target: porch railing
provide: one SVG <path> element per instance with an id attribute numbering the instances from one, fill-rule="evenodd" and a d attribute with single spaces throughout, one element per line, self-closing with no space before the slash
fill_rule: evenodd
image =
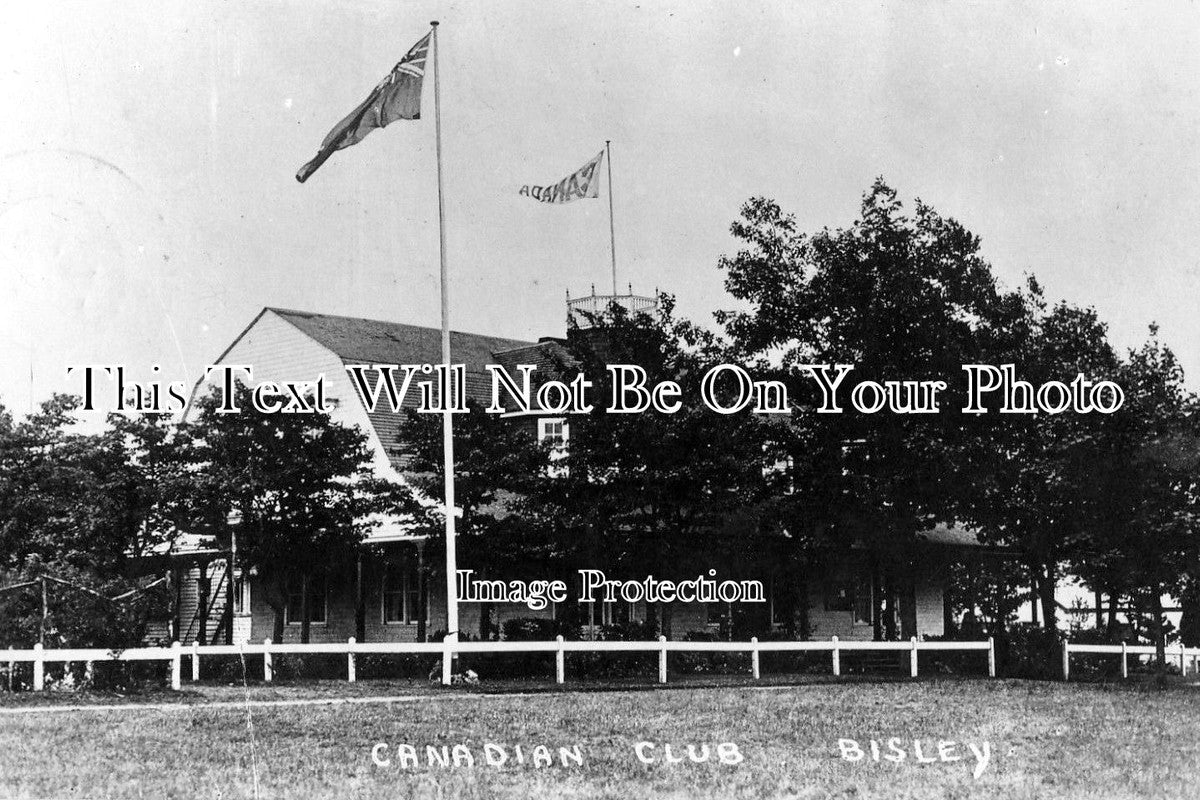
<path id="1" fill-rule="evenodd" d="M 566 641 L 560 636 L 553 641 L 458 642 L 447 638 L 441 643 L 357 642 L 353 636 L 345 642 L 299 644 L 275 644 L 268 638 L 260 644 L 204 645 L 195 642 L 185 647 L 177 641 L 168 647 L 148 647 L 108 650 L 98 648 L 44 649 L 39 644 L 30 649 L 0 651 L 0 662 L 7 661 L 10 676 L 16 663 L 33 663 L 33 690 L 45 690 L 45 664 L 80 662 L 92 665 L 98 662 L 131 661 L 157 661 L 170 663 L 170 688 L 181 689 L 183 660 L 189 660 L 191 681 L 200 680 L 202 659 L 213 656 L 261 657 L 263 681 L 273 680 L 273 656 L 299 654 L 345 654 L 347 681 L 356 681 L 356 656 L 371 654 L 385 655 L 420 654 L 441 656 L 443 685 L 452 683 L 453 658 L 460 654 L 483 653 L 554 653 L 557 684 L 566 681 L 566 657 L 568 653 L 658 653 L 658 683 L 667 683 L 669 653 L 721 652 L 750 653 L 750 673 L 755 680 L 761 678 L 760 653 L 829 652 L 834 677 L 841 674 L 841 655 L 847 652 L 909 652 L 909 676 L 917 678 L 919 652 L 986 652 L 989 678 L 997 675 L 994 640 L 921 642 L 915 638 L 905 641 L 840 641 L 836 636 L 827 641 L 759 641 L 755 638 L 744 642 L 671 641 L 661 637 L 655 641 Z"/>

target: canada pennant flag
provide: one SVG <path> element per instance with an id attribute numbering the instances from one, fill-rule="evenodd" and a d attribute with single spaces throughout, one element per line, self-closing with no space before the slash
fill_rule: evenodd
<path id="1" fill-rule="evenodd" d="M 600 165 L 605 155 L 602 150 L 598 155 L 574 173 L 555 184 L 547 186 L 525 185 L 520 188 L 519 195 L 526 196 L 543 203 L 566 203 L 577 199 L 598 197 Z"/>

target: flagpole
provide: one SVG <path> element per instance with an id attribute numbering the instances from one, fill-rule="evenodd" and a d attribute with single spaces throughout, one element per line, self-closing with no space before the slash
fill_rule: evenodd
<path id="1" fill-rule="evenodd" d="M 454 464 L 451 396 L 440 398 L 443 405 L 444 488 L 445 494 L 445 557 L 447 612 L 447 641 L 458 641 L 459 628 L 456 585 L 455 497 L 454 488 Z M 448 272 L 446 250 L 440 98 L 440 78 L 438 36 L 438 21 L 431 21 L 432 37 L 437 175 L 439 234 L 442 360 L 447 370 L 445 389 L 449 395 L 451 354 L 450 349 Z M 452 672 L 451 658 L 443 658 L 442 683 L 450 685 Z"/>
<path id="2" fill-rule="evenodd" d="M 613 211 L 612 172 L 611 163 L 610 140 L 606 140 L 606 157 L 608 177 L 608 193 L 610 216 L 610 249 L 612 266 L 613 298 L 617 295 L 617 278 L 615 252 L 615 231 Z"/>

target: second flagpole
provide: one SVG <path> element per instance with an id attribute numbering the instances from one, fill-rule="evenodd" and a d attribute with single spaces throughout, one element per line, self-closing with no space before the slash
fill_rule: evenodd
<path id="1" fill-rule="evenodd" d="M 612 169 L 611 161 L 610 140 L 606 140 L 606 145 L 605 152 L 607 165 L 608 179 L 608 193 L 610 216 L 610 248 L 612 267 L 613 297 L 617 296 L 617 277 L 615 253 L 615 228 L 613 212 Z"/>
<path id="2" fill-rule="evenodd" d="M 459 629 L 456 584 L 456 552 L 453 429 L 452 422 L 452 397 L 443 397 L 443 423 L 445 514 L 445 553 L 447 620 L 447 641 L 457 642 Z M 449 296 L 444 197 L 440 99 L 440 79 L 438 33 L 438 21 L 431 21 L 433 60 L 439 235 L 441 312 L 441 338 L 442 360 L 446 366 L 447 376 L 444 391 L 450 390 L 450 368 L 451 362 L 449 316 Z M 443 657 L 442 672 L 442 684 L 450 685 L 453 672 L 452 657 Z"/>

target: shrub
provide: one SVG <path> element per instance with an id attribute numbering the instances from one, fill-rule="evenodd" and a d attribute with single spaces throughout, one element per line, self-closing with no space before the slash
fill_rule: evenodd
<path id="1" fill-rule="evenodd" d="M 987 651 L 919 651 L 919 674 L 987 675 Z M 980 641 L 980 636 L 955 632 L 944 636 L 926 635 L 922 640 L 932 642 Z"/>
<path id="2" fill-rule="evenodd" d="M 1055 679 L 1061 677 L 1061 637 L 1058 632 L 1030 626 L 1017 626 L 1007 630 L 1003 636 L 996 637 L 998 671 L 1007 677 L 1038 679 Z"/>
<path id="3" fill-rule="evenodd" d="M 557 635 L 563 635 L 564 639 L 578 639 L 578 628 L 554 619 L 544 618 L 526 617 L 506 620 L 502 627 L 502 638 L 507 641 L 553 641 Z"/>
<path id="4" fill-rule="evenodd" d="M 365 679 L 383 678 L 388 679 L 425 679 L 440 663 L 438 656 L 414 654 L 370 654 L 357 656 L 356 669 L 358 677 Z"/>
<path id="5" fill-rule="evenodd" d="M 806 674 L 832 674 L 832 659 L 828 652 L 816 651 L 814 652 L 764 652 L 760 654 L 760 669 L 763 673 Z M 762 642 L 785 641 L 796 641 L 794 637 L 788 635 L 786 631 L 770 631 L 758 637 Z"/>
<path id="6" fill-rule="evenodd" d="M 749 673 L 751 666 L 751 657 L 749 652 L 731 652 L 714 651 L 710 652 L 682 652 L 674 655 L 671 663 L 680 674 L 734 674 Z M 706 630 L 702 631 L 689 631 L 684 635 L 683 640 L 693 642 L 716 642 L 721 640 L 718 634 Z"/>

